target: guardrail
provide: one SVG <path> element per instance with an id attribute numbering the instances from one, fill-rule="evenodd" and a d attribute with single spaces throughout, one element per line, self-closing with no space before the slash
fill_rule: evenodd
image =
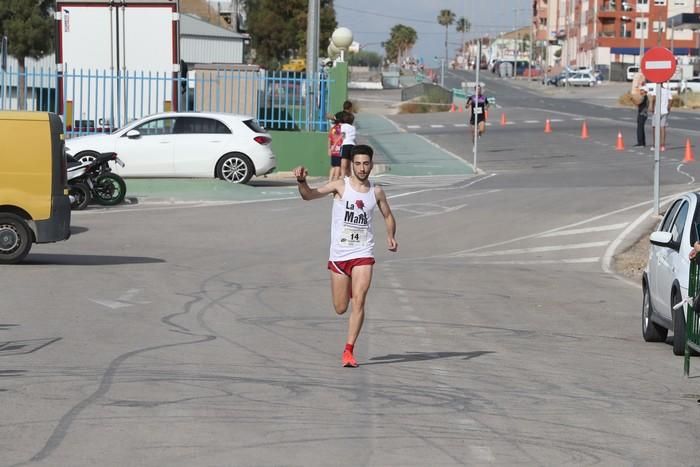
<path id="1" fill-rule="evenodd" d="M 321 73 L 309 81 L 304 73 L 218 69 L 194 70 L 183 76 L 177 73 L 126 71 L 116 73 L 106 70 L 71 70 L 62 72 L 55 69 L 28 69 L 22 72 L 12 69 L 0 70 L 0 110 L 29 110 L 54 112 L 62 117 L 68 137 L 94 133 L 110 132 L 133 120 L 156 113 L 170 111 L 199 111 L 237 113 L 256 117 L 265 128 L 276 130 L 294 130 L 327 131 L 328 123 L 325 118 L 329 105 L 329 78 Z"/>

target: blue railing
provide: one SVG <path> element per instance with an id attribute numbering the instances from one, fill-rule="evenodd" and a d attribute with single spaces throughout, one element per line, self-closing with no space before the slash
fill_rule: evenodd
<path id="1" fill-rule="evenodd" d="M 0 110 L 30 110 L 55 112 L 63 118 L 66 133 L 71 136 L 112 131 L 136 119 L 159 112 L 174 111 L 224 112 L 254 116 L 267 129 L 287 130 L 327 131 L 326 115 L 329 101 L 329 81 L 324 73 L 309 81 L 303 73 L 213 69 L 192 71 L 186 76 L 169 73 L 124 71 L 120 73 L 104 70 L 72 70 L 64 72 L 41 69 L 29 69 L 22 73 L 17 70 L 0 71 Z"/>

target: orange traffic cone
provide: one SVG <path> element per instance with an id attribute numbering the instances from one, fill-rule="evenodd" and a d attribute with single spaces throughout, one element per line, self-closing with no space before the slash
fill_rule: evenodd
<path id="1" fill-rule="evenodd" d="M 506 114 L 504 113 L 502 113 L 501 116 L 500 124 L 503 126 L 505 126 L 507 123 Z"/>
<path id="2" fill-rule="evenodd" d="M 618 131 L 617 141 L 615 149 L 618 151 L 622 151 L 625 150 L 624 142 L 621 131 Z"/>
<path id="3" fill-rule="evenodd" d="M 455 112 L 456 108 L 455 104 L 453 103 L 452 102 L 449 112 Z"/>
<path id="4" fill-rule="evenodd" d="M 544 132 L 546 133 L 550 133 L 552 132 L 550 120 L 548 119 L 546 119 L 545 127 Z"/>
<path id="5" fill-rule="evenodd" d="M 691 145 L 690 138 L 687 138 L 685 148 L 685 153 L 684 157 L 683 162 L 684 163 L 694 162 L 695 160 L 692 150 Z"/>
<path id="6" fill-rule="evenodd" d="M 461 104 L 458 108 L 458 112 L 461 113 L 463 113 L 464 109 L 463 111 L 463 107 Z"/>
<path id="7" fill-rule="evenodd" d="M 587 139 L 589 136 L 587 125 L 586 121 L 584 120 L 582 124 L 581 135 L 581 139 Z"/>

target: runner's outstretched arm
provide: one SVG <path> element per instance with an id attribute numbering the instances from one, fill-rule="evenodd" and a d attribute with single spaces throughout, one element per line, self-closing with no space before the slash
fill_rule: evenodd
<path id="1" fill-rule="evenodd" d="M 384 218 L 386 225 L 388 249 L 393 252 L 396 252 L 398 248 L 398 243 L 395 238 L 396 232 L 396 222 L 388 202 L 384 191 L 379 187 L 375 187 L 375 195 L 378 207 Z"/>
<path id="2" fill-rule="evenodd" d="M 331 193 L 339 193 L 339 191 L 344 184 L 344 180 L 335 180 L 317 188 L 312 188 L 307 184 L 306 179 L 308 172 L 303 166 L 296 167 L 293 172 L 298 181 L 298 189 L 303 200 L 308 200 L 319 199 Z"/>

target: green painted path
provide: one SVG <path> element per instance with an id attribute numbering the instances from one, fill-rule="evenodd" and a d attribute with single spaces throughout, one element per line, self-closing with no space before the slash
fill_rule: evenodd
<path id="1" fill-rule="evenodd" d="M 414 176 L 457 175 L 469 175 L 474 173 L 471 165 L 418 135 L 401 131 L 389 120 L 379 115 L 367 113 L 360 113 L 357 119 L 358 136 L 361 141 L 365 141 L 373 147 L 377 153 L 377 163 L 387 165 L 386 171 L 394 175 Z"/>

